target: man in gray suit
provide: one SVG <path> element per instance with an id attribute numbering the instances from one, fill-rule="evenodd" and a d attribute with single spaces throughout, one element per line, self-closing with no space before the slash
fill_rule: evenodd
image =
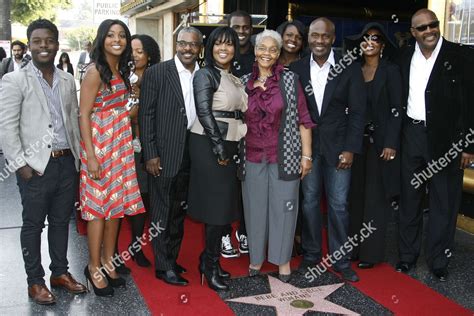
<path id="1" fill-rule="evenodd" d="M 26 57 L 26 53 L 27 49 L 26 45 L 22 42 L 17 40 L 12 42 L 11 47 L 12 57 L 7 58 L 3 59 L 0 68 L 0 79 L 7 73 L 19 69 L 24 61 L 25 61 L 24 57 Z"/>
<path id="2" fill-rule="evenodd" d="M 52 287 L 60 287 L 74 294 L 86 292 L 86 288 L 75 280 L 68 271 L 67 253 L 69 220 L 73 209 L 78 184 L 79 148 L 78 106 L 74 79 L 69 73 L 58 70 L 54 65 L 54 59 L 59 48 L 58 31 L 55 25 L 48 20 L 40 19 L 29 24 L 27 31 L 28 43 L 33 60 L 18 70 L 5 75 L 1 89 L 2 103 L 0 110 L 0 138 L 9 170 L 15 171 L 23 206 L 22 216 L 23 220 L 20 237 L 28 285 L 28 294 L 37 304 L 52 304 L 56 301 L 55 297 L 46 286 L 44 279 L 45 273 L 41 263 L 41 235 L 46 217 L 48 217 L 48 235 L 51 277 L 50 282 Z"/>

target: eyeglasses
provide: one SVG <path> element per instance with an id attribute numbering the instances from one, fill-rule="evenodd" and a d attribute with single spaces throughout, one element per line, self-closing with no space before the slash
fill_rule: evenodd
<path id="1" fill-rule="evenodd" d="M 189 42 L 181 40 L 176 42 L 178 47 L 183 48 L 187 47 L 189 45 L 192 49 L 196 49 L 200 48 L 201 44 L 202 43 L 196 42 Z"/>
<path id="2" fill-rule="evenodd" d="M 279 49 L 276 47 L 267 47 L 260 45 L 261 46 L 257 46 L 257 51 L 261 53 L 265 53 L 267 52 L 273 55 L 274 55 L 279 53 Z"/>
<path id="3" fill-rule="evenodd" d="M 428 26 L 431 29 L 438 28 L 440 23 L 439 21 L 433 21 L 431 23 L 415 27 L 411 27 L 417 30 L 418 32 L 422 32 L 426 30 L 427 30 Z"/>
<path id="4" fill-rule="evenodd" d="M 364 38 L 365 41 L 372 41 L 377 43 L 381 43 L 383 41 L 383 37 L 381 35 L 375 34 L 364 34 L 363 38 Z"/>

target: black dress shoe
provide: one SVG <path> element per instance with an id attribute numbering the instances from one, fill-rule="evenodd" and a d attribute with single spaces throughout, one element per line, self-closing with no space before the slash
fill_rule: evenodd
<path id="1" fill-rule="evenodd" d="M 359 278 L 355 271 L 350 268 L 350 267 L 342 269 L 339 269 L 335 267 L 333 267 L 334 271 L 340 273 L 343 279 L 352 282 L 358 282 L 359 280 Z"/>
<path id="2" fill-rule="evenodd" d="M 447 280 L 448 272 L 447 268 L 442 268 L 438 269 L 433 269 L 433 274 L 442 282 L 446 282 Z"/>
<path id="3" fill-rule="evenodd" d="M 372 263 L 365 262 L 361 261 L 360 263 L 359 261 L 358 268 L 363 269 L 370 269 L 374 267 L 374 264 Z"/>
<path id="4" fill-rule="evenodd" d="M 164 282 L 169 284 L 172 285 L 180 286 L 184 286 L 188 285 L 189 282 L 185 279 L 180 276 L 175 270 L 171 270 L 165 271 L 156 270 L 155 273 L 156 278 L 163 280 Z"/>
<path id="5" fill-rule="evenodd" d="M 312 261 L 304 260 L 303 258 L 303 260 L 300 264 L 297 270 L 299 273 L 303 274 L 307 272 L 310 267 L 314 267 L 318 264 Z"/>
<path id="6" fill-rule="evenodd" d="M 395 268 L 397 272 L 407 273 L 411 271 L 411 270 L 415 268 L 415 264 L 413 263 L 400 261 L 396 264 L 396 268 Z"/>
<path id="7" fill-rule="evenodd" d="M 182 274 L 187 272 L 187 270 L 183 267 L 180 265 L 176 263 L 175 264 L 175 270 L 178 274 Z"/>

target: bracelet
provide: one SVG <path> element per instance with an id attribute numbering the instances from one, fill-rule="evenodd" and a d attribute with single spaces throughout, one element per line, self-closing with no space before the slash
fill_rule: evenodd
<path id="1" fill-rule="evenodd" d="M 312 157 L 308 156 L 302 155 L 302 159 L 307 159 L 305 160 L 313 161 Z"/>

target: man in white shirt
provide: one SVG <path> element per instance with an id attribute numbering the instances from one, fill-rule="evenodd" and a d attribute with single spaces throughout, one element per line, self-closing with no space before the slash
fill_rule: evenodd
<path id="1" fill-rule="evenodd" d="M 359 280 L 357 275 L 350 267 L 350 254 L 352 247 L 345 247 L 349 240 L 348 231 L 349 216 L 347 208 L 347 200 L 350 184 L 353 155 L 361 152 L 365 119 L 366 96 L 360 67 L 349 67 L 341 71 L 340 56 L 335 56 L 332 49 L 335 39 L 335 26 L 328 18 L 318 18 L 311 23 L 308 35 L 308 41 L 312 54 L 290 65 L 290 69 L 298 74 L 304 89 L 310 115 L 317 126 L 312 130 L 313 164 L 313 171 L 302 180 L 302 189 L 304 197 L 302 203 L 303 218 L 302 223 L 302 238 L 303 260 L 299 268 L 300 272 L 305 275 L 323 261 L 325 265 L 330 265 L 348 281 L 355 282 Z M 329 256 L 322 259 L 322 230 L 323 224 L 320 202 L 323 184 L 328 198 L 328 226 Z"/>
<path id="2" fill-rule="evenodd" d="M 17 40 L 12 42 L 11 47 L 12 57 L 8 58 L 4 58 L 0 66 L 0 80 L 4 74 L 20 69 L 22 64 L 25 60 L 24 57 L 26 53 L 27 49 L 26 44 Z"/>
<path id="3" fill-rule="evenodd" d="M 452 254 L 457 214 L 460 205 L 463 175 L 463 169 L 474 161 L 474 141 L 470 141 L 474 136 L 474 113 L 472 105 L 473 84 L 469 82 L 473 69 L 473 57 L 469 49 L 447 41 L 440 36 L 439 21 L 432 11 L 423 8 L 413 15 L 411 23 L 411 32 L 417 43 L 402 53 L 399 62 L 402 74 L 406 111 L 402 131 L 401 154 L 401 198 L 399 218 L 399 253 L 400 259 L 396 267 L 397 271 L 407 273 L 414 268 L 421 249 L 423 216 L 420 206 L 426 186 L 429 182 L 429 219 L 427 223 L 426 254 L 427 263 L 434 275 L 441 281 L 446 281 L 448 273 L 447 267 Z"/>
<path id="4" fill-rule="evenodd" d="M 196 61 L 202 46 L 203 39 L 200 31 L 193 27 L 185 27 L 178 33 L 176 45 L 177 53 L 173 59 L 155 65 L 147 69 L 142 80 L 139 115 L 140 127 L 140 133 L 147 172 L 150 174 L 149 181 L 150 188 L 151 222 L 164 229 L 152 240 L 155 258 L 155 273 L 156 277 L 171 285 L 185 286 L 189 282 L 179 275 L 187 271 L 176 263 L 183 235 L 185 213 L 182 202 L 187 200 L 187 192 L 189 180 L 189 156 L 188 147 L 189 131 L 196 118 L 192 80 L 199 67 Z"/>

